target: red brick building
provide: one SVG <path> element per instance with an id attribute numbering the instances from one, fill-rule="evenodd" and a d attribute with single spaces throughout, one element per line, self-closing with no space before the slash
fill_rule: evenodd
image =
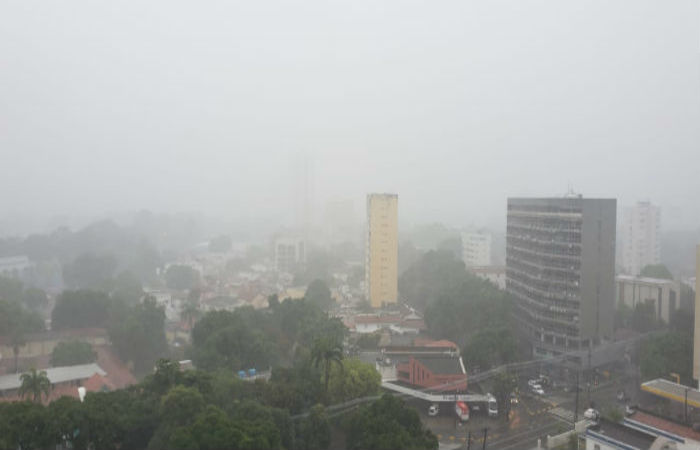
<path id="1" fill-rule="evenodd" d="M 429 388 L 436 391 L 466 391 L 467 385 L 467 375 L 460 358 L 447 356 L 410 356 L 407 360 L 399 361 L 396 366 L 398 380 L 403 383 L 420 388 Z"/>

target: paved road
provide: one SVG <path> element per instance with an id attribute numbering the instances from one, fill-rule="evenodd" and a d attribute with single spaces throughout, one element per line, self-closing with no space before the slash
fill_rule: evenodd
<path id="1" fill-rule="evenodd" d="M 510 450 L 536 447 L 538 438 L 544 443 L 547 435 L 554 435 L 572 428 L 574 416 L 575 393 L 568 393 L 561 390 L 548 390 L 545 396 L 533 396 L 527 393 L 522 394 L 519 405 L 513 407 L 510 420 L 506 422 L 499 418 L 489 418 L 484 413 L 472 411 L 470 420 L 462 425 L 457 421 L 453 409 L 453 404 L 444 404 L 438 417 L 427 417 L 428 402 L 416 400 L 409 400 L 409 404 L 413 405 L 418 411 L 424 424 L 437 435 L 442 449 L 466 448 L 467 434 L 471 433 L 472 449 L 481 449 L 483 444 L 483 428 L 488 427 L 486 448 Z M 620 380 L 591 387 L 590 395 L 585 384 L 579 396 L 578 420 L 582 420 L 584 411 L 589 407 L 591 400 L 597 409 L 604 413 L 614 407 L 624 411 L 625 402 L 617 402 L 616 394 L 622 388 L 634 399 L 636 392 L 634 379 L 620 379 Z"/>
<path id="2" fill-rule="evenodd" d="M 487 444 L 486 448 L 518 449 L 535 447 L 538 438 L 545 439 L 547 434 L 556 434 L 567 429 L 568 425 L 547 413 L 556 406 L 544 398 L 524 395 L 518 405 L 513 408 L 510 420 L 506 422 L 500 418 L 490 418 L 480 412 L 473 412 L 468 422 L 461 424 L 456 419 L 451 405 L 447 404 L 443 406 L 439 416 L 435 417 L 427 417 L 427 403 L 418 401 L 408 402 L 416 407 L 424 424 L 437 435 L 442 448 L 465 448 L 467 437 L 471 433 L 472 449 L 481 449 L 483 445 L 484 433 L 484 428 L 488 428 L 486 436 Z"/>

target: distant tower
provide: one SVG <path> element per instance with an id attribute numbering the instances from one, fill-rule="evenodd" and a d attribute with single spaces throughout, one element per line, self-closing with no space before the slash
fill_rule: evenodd
<path id="1" fill-rule="evenodd" d="M 623 268 L 628 274 L 637 276 L 645 266 L 661 263 L 660 234 L 660 208 L 648 202 L 638 202 L 635 206 L 624 208 L 623 215 Z"/>
<path id="2" fill-rule="evenodd" d="M 367 199 L 367 224 L 365 270 L 365 282 L 366 296 L 372 307 L 379 308 L 384 304 L 397 303 L 398 299 L 398 196 L 394 194 L 368 194 Z"/>

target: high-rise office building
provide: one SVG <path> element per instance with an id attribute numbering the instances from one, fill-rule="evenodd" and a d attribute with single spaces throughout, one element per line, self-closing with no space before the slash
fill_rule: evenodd
<path id="1" fill-rule="evenodd" d="M 623 268 L 626 273 L 636 276 L 647 265 L 659 264 L 661 260 L 660 231 L 660 208 L 648 202 L 638 202 L 635 206 L 623 208 Z"/>
<path id="2" fill-rule="evenodd" d="M 367 224 L 365 270 L 365 281 L 366 295 L 372 307 L 377 308 L 385 304 L 398 302 L 398 196 L 394 194 L 368 194 L 367 199 Z"/>
<path id="3" fill-rule="evenodd" d="M 601 341 L 612 337 L 615 293 L 615 263 L 616 199 L 585 199 L 580 196 L 568 196 L 563 198 L 508 198 L 506 266 L 506 288 L 514 297 L 516 305 L 515 315 L 521 329 L 532 345 L 533 355 L 545 357 L 592 347 Z"/>
<path id="4" fill-rule="evenodd" d="M 461 235 L 463 263 L 464 261 L 466 268 L 490 266 L 491 264 L 491 234 L 484 232 L 462 232 Z"/>

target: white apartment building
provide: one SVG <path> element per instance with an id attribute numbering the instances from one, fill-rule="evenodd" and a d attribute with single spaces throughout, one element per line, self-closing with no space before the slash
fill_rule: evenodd
<path id="1" fill-rule="evenodd" d="M 623 268 L 626 273 L 635 276 L 647 265 L 657 264 L 661 263 L 660 228 L 660 208 L 648 202 L 638 202 L 636 205 L 624 208 L 623 215 Z"/>
<path id="2" fill-rule="evenodd" d="M 492 237 L 490 233 L 482 232 L 476 232 L 469 231 L 461 233 L 463 262 L 465 263 L 466 267 L 474 267 L 491 266 L 491 247 Z"/>

